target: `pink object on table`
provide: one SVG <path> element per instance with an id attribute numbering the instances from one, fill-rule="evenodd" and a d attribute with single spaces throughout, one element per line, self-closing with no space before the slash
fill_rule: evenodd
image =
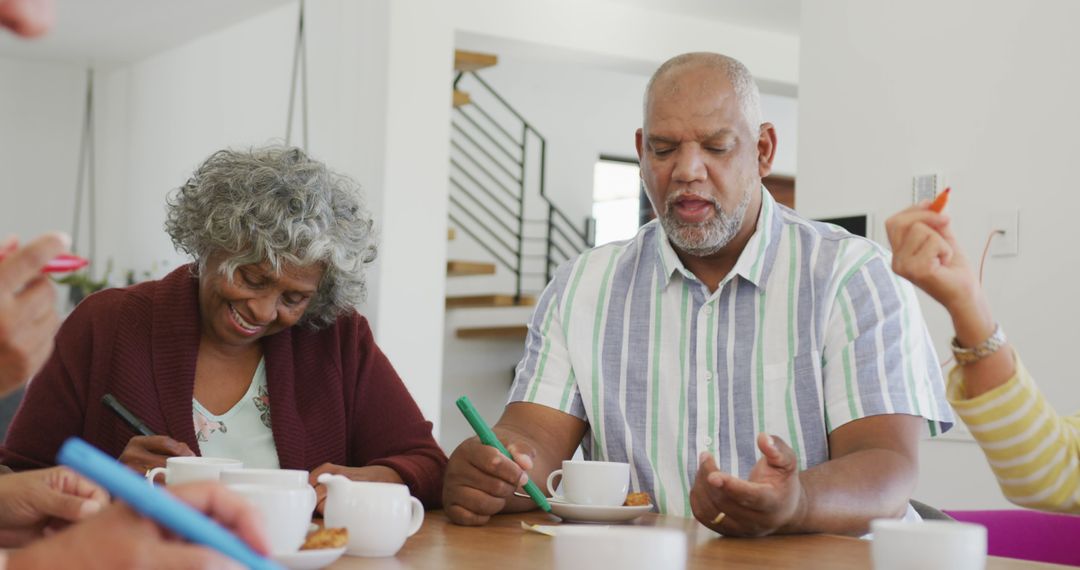
<path id="1" fill-rule="evenodd" d="M 1041 562 L 1072 565 L 1080 565 L 1080 516 L 1017 509 L 1008 510 L 944 511 L 958 521 L 980 524 L 988 529 L 988 555 Z"/>

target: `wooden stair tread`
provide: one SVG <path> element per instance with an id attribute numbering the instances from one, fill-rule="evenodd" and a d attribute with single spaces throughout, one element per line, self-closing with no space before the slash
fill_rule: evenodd
<path id="1" fill-rule="evenodd" d="M 473 52 L 462 50 L 455 50 L 454 70 L 462 72 L 467 71 L 476 71 L 487 67 L 491 67 L 497 64 L 497 56 L 478 52 Z"/>
<path id="2" fill-rule="evenodd" d="M 447 275 L 451 277 L 461 276 L 482 275 L 490 275 L 496 273 L 496 267 L 495 263 L 476 262 L 456 260 L 449 260 L 447 263 Z"/>
<path id="3" fill-rule="evenodd" d="M 520 325 L 499 326 L 479 327 L 466 327 L 457 329 L 455 334 L 457 338 L 464 339 L 494 339 L 523 340 L 526 338 L 528 330 L 527 325 Z"/>
<path id="4" fill-rule="evenodd" d="M 498 307 L 529 306 L 535 305 L 536 299 L 530 296 L 524 296 L 516 303 L 513 295 L 505 294 L 493 294 L 489 295 L 481 295 L 451 296 L 446 298 L 446 308 L 465 308 Z"/>
<path id="5" fill-rule="evenodd" d="M 453 228 L 448 228 L 447 231 L 447 237 L 448 241 L 453 240 L 456 238 L 456 230 Z"/>
<path id="6" fill-rule="evenodd" d="M 453 93 L 453 97 L 452 99 L 453 107 L 461 107 L 467 105 L 471 103 L 471 99 L 470 95 L 466 92 L 454 89 Z"/>

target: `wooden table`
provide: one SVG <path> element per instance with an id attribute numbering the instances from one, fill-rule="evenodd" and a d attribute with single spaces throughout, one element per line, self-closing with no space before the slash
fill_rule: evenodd
<path id="1" fill-rule="evenodd" d="M 557 519 L 540 513 L 528 513 L 496 516 L 484 527 L 463 527 L 451 524 L 442 511 L 426 513 L 424 525 L 418 533 L 409 539 L 396 557 L 379 559 L 344 556 L 331 566 L 331 570 L 368 569 L 465 569 L 471 570 L 546 569 L 554 567 L 554 538 L 521 530 L 520 520 L 532 524 L 557 524 Z M 843 570 L 871 568 L 870 542 L 860 539 L 829 535 L 808 535 L 742 539 L 720 537 L 691 519 L 648 514 L 631 524 L 682 529 L 690 539 L 688 570 L 787 568 Z M 986 570 L 1006 570 L 1068 568 L 1063 566 L 1035 563 L 1003 558 L 989 557 Z"/>

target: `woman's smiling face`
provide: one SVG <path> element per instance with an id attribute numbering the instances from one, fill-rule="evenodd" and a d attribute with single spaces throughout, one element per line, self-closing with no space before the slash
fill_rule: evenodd
<path id="1" fill-rule="evenodd" d="M 324 272 L 322 264 L 300 267 L 283 264 L 280 274 L 274 271 L 269 263 L 242 265 L 235 270 L 231 280 L 219 271 L 222 256 L 212 256 L 199 278 L 199 298 L 203 335 L 214 342 L 236 347 L 250 346 L 262 338 L 279 332 L 297 323 L 302 317 L 317 291 Z"/>

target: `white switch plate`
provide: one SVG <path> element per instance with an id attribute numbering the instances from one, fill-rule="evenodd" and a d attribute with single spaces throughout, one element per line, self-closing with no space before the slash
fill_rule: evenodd
<path id="1" fill-rule="evenodd" d="M 1019 210 L 1003 210 L 993 212 L 990 219 L 992 231 L 1001 230 L 1005 233 L 993 236 L 991 246 L 991 254 L 996 257 L 1013 256 L 1018 256 L 1018 246 Z"/>
<path id="2" fill-rule="evenodd" d="M 945 178 L 943 174 L 939 173 L 928 173 L 930 174 L 914 175 L 912 181 L 912 204 L 916 204 L 923 200 L 933 200 L 945 187 Z"/>

